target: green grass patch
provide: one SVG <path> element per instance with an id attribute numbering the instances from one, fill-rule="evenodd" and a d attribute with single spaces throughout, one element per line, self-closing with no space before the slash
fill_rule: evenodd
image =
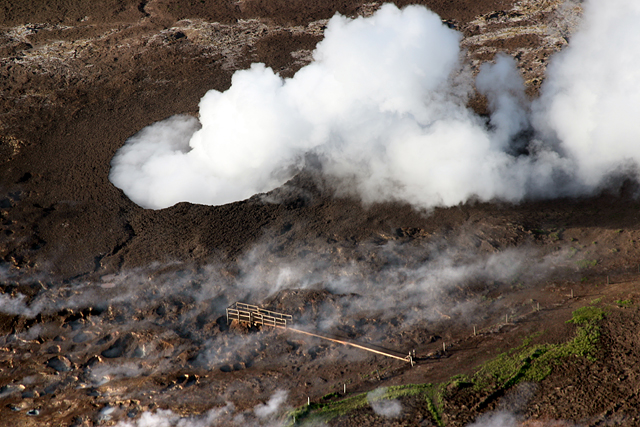
<path id="1" fill-rule="evenodd" d="M 628 308 L 632 306 L 633 304 L 634 303 L 630 300 L 629 299 L 625 300 L 616 300 L 615 302 L 619 307 L 624 308 Z"/>
<path id="2" fill-rule="evenodd" d="M 384 392 L 374 397 L 370 396 L 366 393 L 361 394 L 344 399 L 340 401 L 317 403 L 312 403 L 299 408 L 293 411 L 288 414 L 289 425 L 297 425 L 302 421 L 311 417 L 315 420 L 320 421 L 328 421 L 334 418 L 347 415 L 356 410 L 369 406 L 370 401 L 391 400 L 409 396 L 420 396 L 425 399 L 429 411 L 435 423 L 439 426 L 444 426 L 441 416 L 442 411 L 441 406 L 441 386 L 429 384 L 407 384 L 409 385 L 394 386 L 384 389 Z"/>
<path id="3" fill-rule="evenodd" d="M 475 390 L 484 390 L 490 388 L 507 389 L 523 381 L 541 381 L 551 373 L 554 365 L 562 359 L 573 356 L 586 358 L 591 361 L 595 360 L 596 344 L 600 336 L 600 332 L 597 323 L 605 317 L 605 311 L 599 308 L 587 306 L 574 311 L 572 319 L 566 321 L 578 325 L 575 337 L 569 342 L 561 344 L 545 344 L 531 345 L 532 337 L 526 337 L 521 346 L 501 354 L 494 359 L 484 364 L 476 373 L 473 378 Z"/>
<path id="4" fill-rule="evenodd" d="M 581 269 L 584 269 L 591 268 L 596 266 L 598 261 L 594 259 L 592 260 L 583 259 L 576 262 L 577 266 Z"/>
<path id="5" fill-rule="evenodd" d="M 331 399 L 339 397 L 341 395 L 337 392 L 333 392 L 325 395 L 320 399 L 325 400 L 331 400 Z"/>
<path id="6" fill-rule="evenodd" d="M 391 400 L 411 396 L 419 396 L 425 400 L 434 422 L 439 426 L 445 426 L 442 420 L 443 402 L 447 394 L 468 387 L 491 396 L 496 391 L 508 389 L 523 381 L 538 382 L 550 375 L 555 365 L 569 357 L 584 357 L 594 362 L 600 333 L 599 322 L 607 315 L 603 309 L 591 306 L 586 306 L 574 311 L 571 319 L 566 322 L 575 324 L 577 328 L 573 339 L 563 344 L 532 344 L 535 338 L 539 337 L 542 332 L 526 337 L 520 346 L 503 353 L 479 367 L 473 376 L 458 375 L 441 384 L 413 384 L 389 387 L 373 400 Z M 354 396 L 338 401 L 326 401 L 338 394 L 332 393 L 324 397 L 322 402 L 304 406 L 289 413 L 289 425 L 295 425 L 308 418 L 325 422 L 334 418 L 347 415 L 353 411 L 368 406 L 370 397 L 365 393 Z"/>
<path id="7" fill-rule="evenodd" d="M 547 236 L 550 240 L 555 241 L 562 240 L 562 233 L 565 231 L 564 228 L 554 228 L 547 229 L 534 229 L 530 231 L 536 236 Z"/>
<path id="8" fill-rule="evenodd" d="M 566 322 L 569 323 L 573 323 L 577 325 L 584 325 L 596 323 L 600 321 L 605 318 L 605 313 L 603 309 L 595 307 L 586 306 L 575 310 L 572 314 L 572 318 Z"/>
<path id="9" fill-rule="evenodd" d="M 600 298 L 593 299 L 593 300 L 589 303 L 593 305 L 598 304 L 602 301 L 602 300 L 601 296 Z"/>

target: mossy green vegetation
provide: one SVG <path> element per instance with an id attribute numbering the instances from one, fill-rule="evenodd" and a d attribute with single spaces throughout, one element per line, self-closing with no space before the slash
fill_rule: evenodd
<path id="1" fill-rule="evenodd" d="M 603 319 L 605 315 L 605 311 L 601 308 L 590 306 L 586 306 L 575 310 L 572 314 L 572 318 L 566 322 L 569 323 L 573 323 L 577 325 L 584 325 L 593 324 L 598 322 Z"/>
<path id="2" fill-rule="evenodd" d="M 585 259 L 577 261 L 577 264 L 578 268 L 583 269 L 591 268 L 596 266 L 598 261 L 595 259 L 592 260 Z"/>
<path id="3" fill-rule="evenodd" d="M 534 229 L 533 228 L 532 233 L 537 236 L 547 236 L 550 240 L 555 241 L 563 240 L 562 239 L 562 235 L 565 230 L 564 228 L 557 228 L 553 227 L 555 228 L 545 229 Z"/>
<path id="4" fill-rule="evenodd" d="M 615 302 L 619 307 L 624 308 L 628 308 L 632 306 L 633 304 L 634 303 L 630 300 L 629 299 L 625 300 L 616 300 Z"/>
<path id="5" fill-rule="evenodd" d="M 595 360 L 598 340 L 600 336 L 599 322 L 605 317 L 606 313 L 601 307 L 586 306 L 574 311 L 571 319 L 566 322 L 576 325 L 576 333 L 572 340 L 559 344 L 536 344 L 532 343 L 544 333 L 542 331 L 525 338 L 520 346 L 503 353 L 480 366 L 472 376 L 457 375 L 440 384 L 413 384 L 390 387 L 372 399 L 379 400 L 389 400 L 412 396 L 418 396 L 425 400 L 433 421 L 440 426 L 445 426 L 442 420 L 443 408 L 443 400 L 450 394 L 464 388 L 470 388 L 481 395 L 486 395 L 488 400 L 501 390 L 506 390 L 522 382 L 538 382 L 550 375 L 555 365 L 570 357 L 584 357 L 591 361 Z M 352 411 L 368 406 L 371 397 L 364 393 L 338 401 L 315 403 L 297 409 L 289 414 L 290 425 L 296 425 L 305 419 L 311 418 L 326 421 L 336 417 L 348 415 Z"/>
<path id="6" fill-rule="evenodd" d="M 423 384 L 409 384 L 407 385 L 395 386 L 389 387 L 379 394 L 375 396 L 371 396 L 365 393 L 357 395 L 338 401 L 319 403 L 312 403 L 299 408 L 288 414 L 289 425 L 296 425 L 312 415 L 314 419 L 327 421 L 334 418 L 346 415 L 355 410 L 368 406 L 370 401 L 387 400 L 392 400 L 409 396 L 420 396 L 425 399 L 430 412 L 434 420 L 438 425 L 443 426 L 440 415 L 441 414 L 440 399 L 441 394 L 440 389 L 441 385 Z"/>
<path id="7" fill-rule="evenodd" d="M 587 306 L 574 311 L 571 319 L 566 322 L 578 325 L 575 337 L 570 341 L 560 344 L 531 344 L 533 336 L 526 338 L 521 346 L 501 354 L 492 360 L 484 364 L 476 373 L 473 378 L 474 387 L 478 390 L 492 388 L 507 389 L 523 381 L 531 381 L 538 382 L 544 379 L 552 372 L 554 365 L 562 359 L 573 356 L 580 357 L 585 357 L 589 360 L 595 360 L 596 346 L 600 333 L 598 322 L 604 318 L 605 311 L 597 307 Z"/>

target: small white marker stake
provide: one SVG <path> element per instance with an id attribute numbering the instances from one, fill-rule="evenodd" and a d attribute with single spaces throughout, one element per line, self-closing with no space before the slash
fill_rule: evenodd
<path id="1" fill-rule="evenodd" d="M 310 406 L 310 397 L 308 397 L 308 406 Z"/>
<path id="2" fill-rule="evenodd" d="M 343 387 L 344 389 L 343 393 L 346 394 L 346 383 L 342 385 L 345 387 Z"/>

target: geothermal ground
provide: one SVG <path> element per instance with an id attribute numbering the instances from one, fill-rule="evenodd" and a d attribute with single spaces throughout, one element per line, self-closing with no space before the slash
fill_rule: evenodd
<path id="1" fill-rule="evenodd" d="M 401 203 L 368 204 L 335 192 L 335 183 L 311 166 L 276 190 L 239 202 L 214 207 L 184 203 L 162 210 L 142 209 L 108 181 L 111 160 L 125 140 L 152 123 L 177 114 L 197 115 L 199 99 L 210 89 L 227 90 L 233 72 L 261 61 L 286 78 L 308 63 L 330 17 L 337 12 L 351 17 L 372 15 L 380 3 L 265 0 L 226 1 L 196 0 L 0 2 L 0 287 L 0 410 L 4 423 L 25 426 L 93 425 L 180 426 L 233 425 L 469 425 L 481 417 L 478 425 L 638 425 L 640 418 L 639 340 L 640 226 L 637 184 L 627 181 L 594 197 L 524 202 L 519 204 L 470 202 L 454 207 L 421 211 Z M 537 97 L 549 57 L 569 43 L 581 12 L 578 2 L 486 0 L 423 1 L 461 34 L 466 60 L 473 71 L 500 51 L 515 57 L 530 97 Z M 285 330 L 226 323 L 225 308 L 238 300 L 292 315 L 298 328 L 404 355 L 415 350 L 416 365 Z M 571 342 L 574 348 L 546 361 L 547 375 L 531 375 L 529 367 Z M 581 306 L 605 317 L 587 324 L 566 323 Z M 531 349 L 513 369 L 491 370 L 489 362 L 520 354 Z M 321 411 L 346 398 L 364 402 L 343 411 Z M 487 114 L 487 100 L 477 95 L 468 105 L 480 114 Z M 396 388 L 408 384 L 432 384 L 421 388 Z"/>

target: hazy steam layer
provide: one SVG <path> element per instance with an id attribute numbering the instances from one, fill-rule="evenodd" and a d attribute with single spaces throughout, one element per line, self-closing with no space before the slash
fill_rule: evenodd
<path id="1" fill-rule="evenodd" d="M 632 0 L 588 1 L 583 26 L 567 50 L 553 60 L 542 96 L 531 108 L 523 94 L 523 84 L 512 59 L 501 55 L 494 64 L 485 64 L 477 78 L 477 89 L 488 97 L 492 114 L 489 124 L 465 107 L 473 82 L 460 63 L 460 34 L 444 26 L 438 16 L 422 7 L 411 6 L 401 10 L 387 4 L 371 17 L 352 20 L 338 15 L 331 19 L 314 55 L 314 62 L 300 70 L 292 79 L 282 79 L 260 63 L 234 74 L 229 91 L 209 91 L 200 102 L 200 128 L 194 118 L 176 117 L 154 124 L 128 140 L 114 158 L 110 179 L 135 202 L 146 208 L 164 208 L 181 201 L 221 205 L 278 187 L 303 166 L 308 153 L 320 159 L 324 173 L 339 178 L 346 191 L 355 192 L 366 202 L 401 199 L 420 207 L 457 204 L 472 198 L 518 201 L 525 197 L 548 197 L 589 192 L 620 165 L 634 165 L 640 158 L 640 123 L 635 119 L 640 111 L 640 51 L 636 48 L 640 39 L 640 4 Z M 524 138 L 537 132 L 539 139 Z"/>

